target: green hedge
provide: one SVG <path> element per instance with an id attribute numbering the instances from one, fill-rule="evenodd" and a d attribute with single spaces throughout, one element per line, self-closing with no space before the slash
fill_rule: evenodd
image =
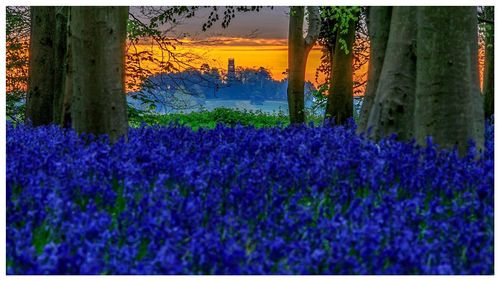
<path id="1" fill-rule="evenodd" d="M 218 124 L 222 124 L 228 126 L 234 126 L 238 124 L 245 126 L 253 126 L 257 128 L 269 127 L 286 126 L 289 124 L 289 118 L 284 112 L 280 111 L 275 114 L 266 113 L 259 110 L 255 111 L 247 110 L 241 110 L 226 108 L 217 108 L 211 111 L 206 110 L 188 113 L 178 113 L 160 114 L 146 113 L 135 109 L 129 108 L 129 122 L 132 127 L 140 126 L 143 122 L 149 125 L 167 125 L 171 123 L 176 123 L 188 126 L 196 130 L 201 127 L 206 128 L 214 128 Z M 318 117 L 312 117 L 307 121 L 317 124 L 323 119 Z"/>

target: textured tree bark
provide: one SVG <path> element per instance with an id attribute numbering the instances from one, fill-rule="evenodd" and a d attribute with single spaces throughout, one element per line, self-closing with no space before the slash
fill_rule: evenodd
<path id="1" fill-rule="evenodd" d="M 369 8 L 368 23 L 368 28 L 370 39 L 370 59 L 368 73 L 368 79 L 367 86 L 364 97 L 358 127 L 358 133 L 364 132 L 368 129 L 367 126 L 369 116 L 369 112 L 372 106 L 375 95 L 378 85 L 379 78 L 384 61 L 386 48 L 389 36 L 392 11 L 392 7 L 385 7 L 387 6 L 379 7 L 374 6 Z"/>
<path id="2" fill-rule="evenodd" d="M 290 10 L 289 31 L 288 48 L 288 86 L 287 91 L 289 114 L 291 124 L 300 123 L 305 122 L 304 105 L 304 91 L 305 69 L 307 58 L 305 55 L 305 48 L 302 29 L 303 27 L 304 11 L 304 7 L 291 7 Z"/>
<path id="3" fill-rule="evenodd" d="M 416 8 L 405 6 L 403 7 L 394 7 L 392 10 L 390 33 L 386 48 L 386 54 L 374 97 L 374 101 L 369 112 L 367 127 L 371 128 L 369 136 L 377 140 L 394 133 L 397 133 L 399 139 L 404 140 L 409 140 L 413 138 L 413 133 L 416 72 Z"/>
<path id="4" fill-rule="evenodd" d="M 484 147 L 484 115 L 483 102 L 479 86 L 477 35 L 477 14 L 476 7 L 418 7 L 417 12 L 418 29 L 417 36 L 417 80 L 415 112 L 416 138 L 420 144 L 426 144 L 426 136 L 432 136 L 434 142 L 445 148 L 457 147 L 461 156 L 466 153 L 469 140 L 473 139 L 479 148 Z"/>
<path id="5" fill-rule="evenodd" d="M 55 30 L 54 49 L 55 53 L 54 58 L 54 90 L 53 119 L 54 123 L 64 126 L 63 117 L 63 105 L 66 83 L 66 73 L 68 65 L 67 58 L 68 19 L 70 7 L 64 6 L 66 7 L 56 7 L 55 18 Z"/>
<path id="6" fill-rule="evenodd" d="M 305 69 L 308 55 L 319 35 L 320 28 L 319 7 L 308 7 L 309 19 L 309 26 L 307 35 L 304 39 L 303 34 L 304 7 L 290 7 L 290 13 L 288 47 L 288 85 L 287 92 L 290 120 L 291 124 L 304 123 L 305 121 L 304 94 Z"/>
<path id="7" fill-rule="evenodd" d="M 340 28 L 337 32 L 334 55 L 330 57 L 332 68 L 330 78 L 326 109 L 325 114 L 325 119 L 332 118 L 336 124 L 345 124 L 349 118 L 352 118 L 353 114 L 353 52 L 352 54 L 354 39 L 355 41 L 356 26 L 357 22 L 350 22 L 347 33 L 343 35 Z M 340 40 L 344 40 L 346 44 L 348 53 L 343 49 Z"/>
<path id="8" fill-rule="evenodd" d="M 485 56 L 485 66 L 483 80 L 483 89 L 484 103 L 485 117 L 487 118 L 491 117 L 494 113 L 494 24 L 490 24 L 486 32 L 485 45 L 486 45 Z M 493 20 L 494 18 L 494 6 L 487 6 L 485 10 L 487 18 Z"/>
<path id="9" fill-rule="evenodd" d="M 29 57 L 29 74 L 28 89 L 26 105 L 26 120 L 31 120 L 33 126 L 45 125 L 51 123 L 53 119 L 54 72 L 54 45 L 55 23 L 55 7 L 48 7 L 34 6 L 30 8 L 31 16 L 31 21 Z"/>
<path id="10" fill-rule="evenodd" d="M 124 67 L 126 31 L 128 12 L 128 7 L 71 7 L 70 37 L 72 64 L 72 85 L 73 91 L 71 107 L 72 115 L 72 126 L 78 132 L 92 133 L 96 135 L 105 134 L 109 135 L 110 141 L 115 142 L 122 137 L 126 137 L 128 129 L 124 80 L 125 74 Z"/>
<path id="11" fill-rule="evenodd" d="M 71 13 L 72 9 L 70 6 L 67 12 L 67 29 L 66 52 L 65 63 L 66 63 L 64 71 L 65 71 L 64 85 L 62 95 L 63 95 L 61 107 L 61 126 L 65 128 L 72 128 L 71 111 L 71 105 L 73 89 L 73 66 L 71 41 L 71 32 L 70 28 L 71 20 Z"/>

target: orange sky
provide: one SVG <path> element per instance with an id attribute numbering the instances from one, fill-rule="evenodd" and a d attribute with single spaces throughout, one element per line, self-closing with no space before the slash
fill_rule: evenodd
<path id="1" fill-rule="evenodd" d="M 227 62 L 228 58 L 234 58 L 236 67 L 254 68 L 263 67 L 269 69 L 274 79 L 279 80 L 285 78 L 284 72 L 287 68 L 287 44 L 286 39 L 264 39 L 232 38 L 218 38 L 221 40 L 211 45 L 204 45 L 196 44 L 186 41 L 182 45 L 178 45 L 173 52 L 178 55 L 194 54 L 199 57 L 191 61 L 189 65 L 198 68 L 204 63 L 208 63 L 212 67 L 216 67 L 227 72 Z M 310 52 L 306 70 L 306 81 L 310 81 L 314 83 L 316 69 L 319 65 L 322 54 L 320 48 L 315 48 Z M 160 49 L 146 42 L 143 42 L 135 48 L 130 47 L 129 52 L 153 51 L 156 58 L 162 60 L 162 55 Z M 484 56 L 484 46 L 481 45 L 479 50 L 480 76 L 482 81 L 482 75 Z M 141 66 L 155 73 L 163 71 L 144 60 Z M 16 76 L 12 69 L 7 71 L 7 76 L 11 75 Z M 367 71 L 368 63 L 364 68 L 360 70 L 360 74 Z M 163 53 L 163 59 L 167 60 L 167 55 Z M 320 82 L 324 76 L 320 75 Z M 187 55 L 192 59 L 193 55 Z M 186 61 L 190 59 L 182 59 Z"/>
<path id="2" fill-rule="evenodd" d="M 233 46 L 229 47 L 225 46 L 218 46 L 216 47 L 211 47 L 207 54 L 210 58 L 215 59 L 224 66 L 224 69 L 227 69 L 227 64 L 228 58 L 234 58 L 236 66 L 255 68 L 263 67 L 269 69 L 274 80 L 280 80 L 286 77 L 284 73 L 288 67 L 288 60 L 287 47 L 279 46 Z M 309 55 L 306 70 L 306 80 L 314 81 L 315 77 L 315 72 L 320 63 L 321 54 L 321 50 L 317 49 L 313 49 Z"/>
<path id="3" fill-rule="evenodd" d="M 178 45 L 174 51 L 179 54 L 190 53 L 198 55 L 201 59 L 191 61 L 191 66 L 198 68 L 204 63 L 208 63 L 212 67 L 220 68 L 219 69 L 227 72 L 227 64 L 228 58 L 235 58 L 235 67 L 254 68 L 263 67 L 271 71 L 273 79 L 278 80 L 285 78 L 284 72 L 287 68 L 287 62 L 288 58 L 287 49 L 287 39 L 281 39 L 241 38 L 234 38 L 220 37 L 207 39 L 206 44 L 212 45 L 203 45 L 198 43 L 194 43 L 188 40 L 184 40 L 182 45 Z M 320 47 L 316 47 L 309 53 L 306 71 L 306 81 L 313 82 L 316 86 L 315 79 L 316 70 L 320 63 L 322 53 Z M 482 87 L 482 75 L 484 55 L 484 46 L 480 45 L 479 58 L 480 82 Z M 366 64 L 355 74 L 360 77 L 368 71 L 368 64 Z M 137 46 L 139 51 L 147 50 L 151 50 L 153 45 L 143 44 Z M 161 56 L 159 48 L 153 48 L 156 57 L 160 60 Z M 319 81 L 323 81 L 324 75 L 320 72 Z M 151 69 L 155 73 L 159 71 Z"/>
<path id="4" fill-rule="evenodd" d="M 288 57 L 286 40 L 230 38 L 226 38 L 214 45 L 204 45 L 187 43 L 176 48 L 175 52 L 179 54 L 190 53 L 198 55 L 201 59 L 192 61 L 190 64 L 194 67 L 199 68 L 203 63 L 207 63 L 212 67 L 227 71 L 227 64 L 228 58 L 235 58 L 235 67 L 254 68 L 263 67 L 271 71 L 273 79 L 278 80 L 285 78 L 284 73 L 288 67 L 287 64 Z M 306 80 L 314 82 L 316 68 L 320 65 L 321 51 L 319 48 L 314 48 L 309 54 L 306 72 Z M 162 55 L 160 49 L 149 44 L 136 45 L 138 51 L 153 50 L 156 58 L 161 59 Z M 324 77 L 321 74 L 320 78 Z"/>

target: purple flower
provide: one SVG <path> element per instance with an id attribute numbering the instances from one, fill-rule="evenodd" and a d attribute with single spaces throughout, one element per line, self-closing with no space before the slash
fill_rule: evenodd
<path id="1" fill-rule="evenodd" d="M 7 125 L 7 274 L 493 274 L 493 166 L 493 123 L 487 123 L 485 149 L 480 155 L 461 158 L 454 151 L 441 151 L 429 140 L 427 147 L 419 147 L 413 142 L 402 143 L 391 137 L 376 143 L 355 134 L 355 125 L 314 127 L 306 126 L 260 129 L 238 126 L 233 128 L 218 126 L 212 130 L 202 129 L 195 131 L 178 125 L 131 129 L 128 143 L 120 142 L 112 146 L 102 137 L 79 136 L 73 131 L 51 126 L 33 128 L 25 125 Z"/>

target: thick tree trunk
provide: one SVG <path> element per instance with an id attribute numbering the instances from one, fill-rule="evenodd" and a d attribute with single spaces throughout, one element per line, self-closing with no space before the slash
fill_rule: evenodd
<path id="1" fill-rule="evenodd" d="M 54 49 L 55 53 L 54 58 L 54 88 L 53 121 L 57 124 L 64 125 L 62 115 L 63 117 L 63 103 L 65 92 L 67 68 L 68 67 L 67 56 L 67 46 L 68 30 L 67 32 L 69 11 L 70 7 L 64 6 L 66 7 L 56 7 L 55 24 L 56 24 L 55 29 Z"/>
<path id="2" fill-rule="evenodd" d="M 288 46 L 288 86 L 287 91 L 290 122 L 292 124 L 305 122 L 304 105 L 304 91 L 305 69 L 307 58 L 307 56 L 304 56 L 305 48 L 303 34 L 304 7 L 291 7 L 290 10 L 289 33 Z"/>
<path id="3" fill-rule="evenodd" d="M 29 62 L 29 77 L 26 107 L 26 120 L 30 120 L 34 126 L 50 124 L 53 119 L 54 72 L 54 45 L 55 23 L 55 7 L 45 7 L 35 6 L 31 8 L 31 24 L 30 39 Z"/>
<path id="4" fill-rule="evenodd" d="M 64 83 L 63 92 L 62 91 L 63 97 L 61 107 L 62 112 L 61 115 L 61 125 L 65 128 L 72 128 L 71 110 L 71 106 L 73 91 L 73 66 L 72 68 L 73 63 L 72 56 L 71 39 L 71 35 L 68 31 L 67 47 L 66 52 L 66 57 L 65 59 L 66 63 Z M 70 7 L 69 16 L 69 20 L 71 17 L 71 9 Z"/>
<path id="5" fill-rule="evenodd" d="M 357 21 L 355 22 L 350 22 L 347 33 L 343 35 L 341 28 L 337 32 L 334 55 L 330 57 L 332 67 L 331 71 L 327 101 L 327 105 L 325 115 L 325 119 L 332 118 L 336 124 L 345 124 L 349 118 L 352 118 L 353 114 L 353 46 L 355 38 L 356 28 Z M 344 40 L 346 44 L 347 50 L 343 50 L 340 40 Z"/>
<path id="6" fill-rule="evenodd" d="M 367 126 L 370 130 L 370 136 L 377 140 L 393 133 L 397 134 L 399 139 L 404 140 L 409 140 L 413 138 L 413 132 L 416 72 L 416 7 L 394 7 L 392 11 L 390 33 L 386 48 L 386 54 L 374 97 L 374 101 L 370 110 Z"/>
<path id="7" fill-rule="evenodd" d="M 484 109 L 485 111 L 485 117 L 487 118 L 491 117 L 494 113 L 494 25 L 492 24 L 487 26 L 485 42 L 485 63 L 483 81 Z M 488 19 L 494 20 L 494 6 L 489 6 L 485 8 L 485 12 Z"/>
<path id="8" fill-rule="evenodd" d="M 379 77 L 382 70 L 383 63 L 384 61 L 386 48 L 389 36 L 391 21 L 392 7 L 385 7 L 387 6 L 379 7 L 374 6 L 369 8 L 368 23 L 368 28 L 370 39 L 370 59 L 368 73 L 368 79 L 367 86 L 364 97 L 358 127 L 358 133 L 364 132 L 368 129 L 367 126 L 369 116 L 369 112 L 372 106 L 375 95 L 378 85 Z"/>
<path id="9" fill-rule="evenodd" d="M 419 7 L 417 11 L 418 30 L 417 39 L 417 80 L 415 113 L 416 139 L 421 144 L 426 144 L 426 136 L 432 136 L 434 142 L 445 148 L 458 147 L 460 154 L 464 155 L 467 149 L 469 140 L 473 139 L 479 148 L 484 147 L 484 115 L 483 102 L 479 85 L 477 35 L 477 14 L 476 7 Z"/>
<path id="10" fill-rule="evenodd" d="M 126 137 L 128 128 L 126 107 L 124 77 L 124 65 L 126 32 L 128 13 L 128 7 L 72 7 L 70 30 L 71 34 L 72 66 L 73 71 L 72 80 L 73 91 L 71 108 L 72 114 L 72 126 L 78 132 L 109 135 L 110 141 L 115 142 L 122 136 Z"/>
<path id="11" fill-rule="evenodd" d="M 303 37 L 303 33 L 304 7 L 290 7 L 290 13 L 288 47 L 288 86 L 287 91 L 289 111 L 290 120 L 291 124 L 301 123 L 305 123 L 304 93 L 305 69 L 309 52 L 319 36 L 319 7 L 308 7 L 309 17 L 309 28 L 306 38 Z"/>
<path id="12" fill-rule="evenodd" d="M 63 90 L 62 94 L 61 115 L 61 125 L 65 128 L 72 128 L 71 111 L 71 107 L 73 88 L 73 66 L 72 53 L 71 40 L 72 42 L 71 35 L 70 27 L 71 21 L 71 12 L 73 8 L 69 7 L 67 13 L 67 34 L 65 60 L 65 74 Z"/>

